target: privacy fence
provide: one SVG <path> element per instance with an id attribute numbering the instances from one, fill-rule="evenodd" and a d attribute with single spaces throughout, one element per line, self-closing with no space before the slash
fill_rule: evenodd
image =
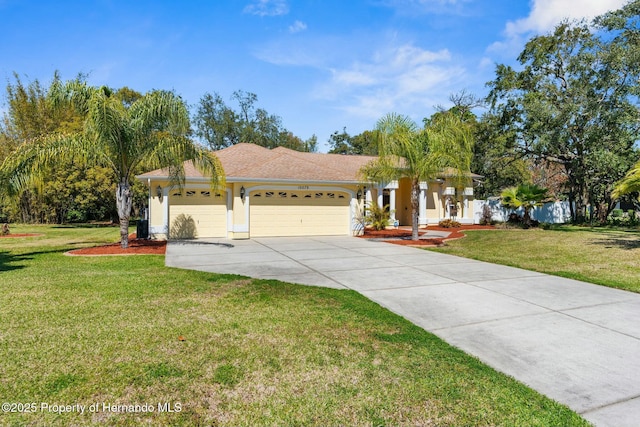
<path id="1" fill-rule="evenodd" d="M 570 222 L 571 216 L 569 202 L 565 201 L 560 201 L 556 202 L 550 202 L 541 207 L 536 208 L 531 211 L 531 218 L 542 223 L 561 223 Z M 492 220 L 502 222 L 507 222 L 509 215 L 512 211 L 503 207 L 498 199 L 494 200 L 474 200 L 474 223 L 478 224 L 481 220 L 484 206 L 488 205 L 492 213 Z M 523 215 L 523 209 L 521 208 L 516 211 L 519 215 Z"/>

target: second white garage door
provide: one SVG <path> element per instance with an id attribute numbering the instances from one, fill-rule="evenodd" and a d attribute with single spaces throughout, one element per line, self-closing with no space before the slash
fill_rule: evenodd
<path id="1" fill-rule="evenodd" d="M 250 237 L 290 236 L 337 235 L 346 235 L 349 231 L 350 209 L 350 196 L 346 193 L 331 191 L 306 191 L 264 190 L 250 193 Z"/>

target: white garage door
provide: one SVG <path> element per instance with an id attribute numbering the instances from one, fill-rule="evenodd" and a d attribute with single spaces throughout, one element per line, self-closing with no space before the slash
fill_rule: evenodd
<path id="1" fill-rule="evenodd" d="M 171 193 L 169 203 L 170 218 L 169 237 L 175 239 L 213 237 L 227 237 L 227 213 L 225 192 L 216 193 L 209 190 L 185 189 L 181 191 L 176 190 Z"/>
<path id="2" fill-rule="evenodd" d="M 347 193 L 332 191 L 307 191 L 263 190 L 250 193 L 250 237 L 287 236 L 341 235 L 348 234 L 349 227 L 350 197 Z"/>

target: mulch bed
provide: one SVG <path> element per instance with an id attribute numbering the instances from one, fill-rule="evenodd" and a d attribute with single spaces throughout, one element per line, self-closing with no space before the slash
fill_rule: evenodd
<path id="1" fill-rule="evenodd" d="M 402 228 L 398 229 L 387 229 L 378 231 L 366 229 L 364 235 L 357 237 L 365 238 L 389 239 L 384 242 L 395 244 L 409 246 L 439 246 L 443 245 L 445 241 L 457 239 L 465 237 L 464 230 L 490 230 L 496 227 L 489 225 L 462 225 L 461 227 L 455 228 L 447 228 L 435 226 L 428 226 L 428 230 L 443 231 L 451 233 L 447 238 L 438 238 L 420 239 L 416 241 L 410 239 L 412 233 L 411 229 Z M 425 229 L 419 229 L 419 236 L 424 234 L 428 231 Z"/>
<path id="2" fill-rule="evenodd" d="M 14 238 L 29 237 L 40 236 L 43 234 L 33 233 L 23 233 L 21 234 L 16 234 L 0 235 L 0 238 Z"/>
<path id="3" fill-rule="evenodd" d="M 119 243 L 79 249 L 73 250 L 66 253 L 67 255 L 78 256 L 90 256 L 113 255 L 165 255 L 167 241 L 162 241 L 142 239 L 137 239 L 135 233 L 129 236 L 129 247 L 126 249 L 122 249 Z"/>

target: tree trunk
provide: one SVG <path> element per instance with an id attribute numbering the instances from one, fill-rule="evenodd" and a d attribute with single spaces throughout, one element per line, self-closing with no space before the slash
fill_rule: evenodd
<path id="1" fill-rule="evenodd" d="M 586 221 L 586 215 L 587 201 L 588 199 L 584 193 L 582 189 L 576 194 L 575 201 L 575 223 L 580 224 L 584 224 Z"/>
<path id="2" fill-rule="evenodd" d="M 121 248 L 127 249 L 129 245 L 128 233 L 130 216 L 132 204 L 132 194 L 130 185 L 127 181 L 123 181 L 118 184 L 116 191 L 116 202 L 119 218 L 121 242 Z"/>
<path id="3" fill-rule="evenodd" d="M 529 206 L 524 206 L 523 223 L 525 227 L 525 228 L 529 228 L 531 225 L 531 213 L 530 215 L 531 207 Z"/>
<path id="4" fill-rule="evenodd" d="M 419 237 L 418 229 L 419 223 L 419 192 L 420 194 L 419 181 L 416 179 L 412 180 L 411 195 L 412 224 L 412 240 L 418 241 Z"/>
<path id="5" fill-rule="evenodd" d="M 572 191 L 569 191 L 568 199 L 569 205 L 570 214 L 572 223 L 576 223 L 575 204 L 575 199 L 574 195 Z"/>

